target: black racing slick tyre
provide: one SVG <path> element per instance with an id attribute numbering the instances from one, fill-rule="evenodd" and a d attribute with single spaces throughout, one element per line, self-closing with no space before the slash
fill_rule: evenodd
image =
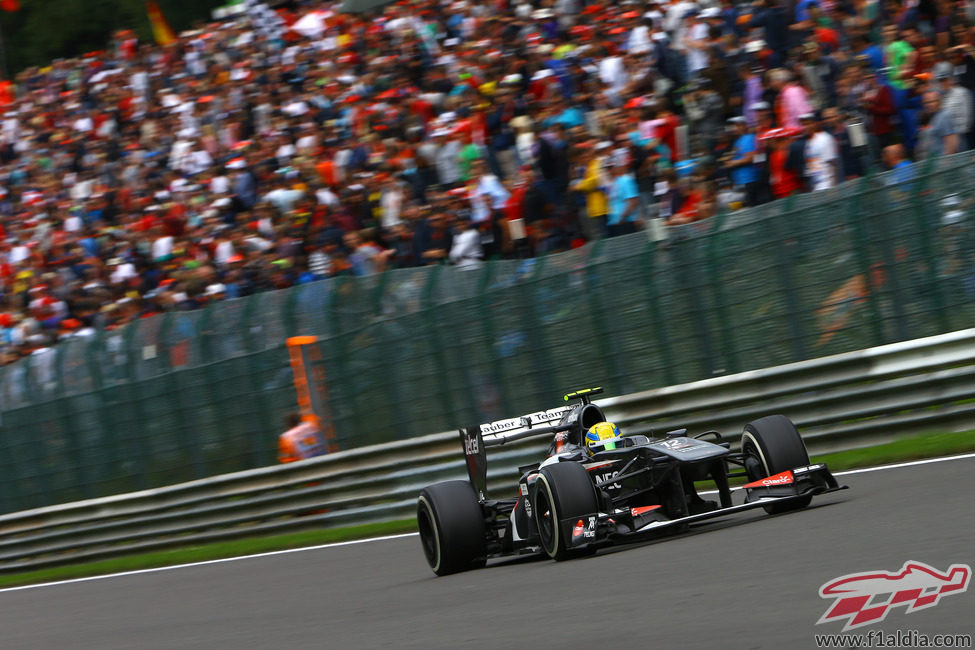
<path id="1" fill-rule="evenodd" d="M 756 420 L 746 425 L 742 434 L 741 446 L 746 472 L 750 481 L 756 481 L 792 469 L 810 464 L 808 452 L 796 427 L 789 419 L 781 415 L 771 415 Z M 770 514 L 774 514 L 804 508 L 811 502 L 812 495 L 784 503 L 765 505 L 765 510 Z"/>
<path id="2" fill-rule="evenodd" d="M 584 547 L 571 548 L 569 538 L 559 525 L 561 520 L 589 515 L 598 511 L 599 507 L 594 485 L 586 470 L 581 464 L 573 462 L 559 462 L 541 469 L 534 484 L 533 511 L 542 548 L 553 560 L 560 561 L 591 554 L 596 550 L 591 544 Z"/>
<path id="3" fill-rule="evenodd" d="M 469 482 L 458 480 L 438 483 L 423 489 L 419 495 L 417 511 L 418 530 L 425 557 L 436 575 L 441 576 L 484 567 L 486 563 L 486 526 L 482 508 Z"/>

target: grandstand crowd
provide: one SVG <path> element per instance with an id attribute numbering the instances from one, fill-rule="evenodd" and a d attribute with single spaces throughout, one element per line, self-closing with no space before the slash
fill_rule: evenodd
<path id="1" fill-rule="evenodd" d="M 106 50 L 20 72 L 0 111 L 0 340 L 5 364 L 66 337 L 86 335 L 168 310 L 193 310 L 213 302 L 343 274 L 364 275 L 392 268 L 434 264 L 477 265 L 482 259 L 538 255 L 578 246 L 588 240 L 691 222 L 801 192 L 823 190 L 856 176 L 966 149 L 973 140 L 971 91 L 975 84 L 973 4 L 965 0 L 756 0 L 752 3 L 633 0 L 486 1 L 402 0 L 362 13 L 341 13 L 339 3 L 294 2 L 277 9 L 249 0 L 227 16 L 158 46 L 121 31 Z"/>

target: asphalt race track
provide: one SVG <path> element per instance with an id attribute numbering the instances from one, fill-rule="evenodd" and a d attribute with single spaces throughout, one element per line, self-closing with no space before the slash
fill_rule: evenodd
<path id="1" fill-rule="evenodd" d="M 841 632 L 841 623 L 815 624 L 832 603 L 818 596 L 820 585 L 843 574 L 877 570 L 897 572 L 907 560 L 922 561 L 943 572 L 950 564 L 975 564 L 975 507 L 975 456 L 942 462 L 840 476 L 851 489 L 818 498 L 808 510 L 773 517 L 751 511 L 697 527 L 684 536 L 601 551 L 596 557 L 562 563 L 526 558 L 493 563 L 485 570 L 436 579 L 423 560 L 417 537 L 411 536 L 40 587 L 0 591 L 0 647 L 6 648 L 492 648 L 705 648 L 728 649 L 815 647 L 814 634 Z M 975 586 L 943 598 L 937 606 L 907 614 L 904 607 L 892 608 L 884 622 L 858 630 L 916 630 L 924 634 L 975 633 Z"/>

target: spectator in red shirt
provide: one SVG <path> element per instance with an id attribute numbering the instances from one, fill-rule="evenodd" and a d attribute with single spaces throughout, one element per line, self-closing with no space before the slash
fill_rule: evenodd
<path id="1" fill-rule="evenodd" d="M 788 165 L 791 130 L 780 128 L 766 133 L 763 139 L 770 141 L 769 164 L 770 184 L 773 198 L 778 199 L 792 195 L 801 190 L 803 186 L 800 171 Z"/>

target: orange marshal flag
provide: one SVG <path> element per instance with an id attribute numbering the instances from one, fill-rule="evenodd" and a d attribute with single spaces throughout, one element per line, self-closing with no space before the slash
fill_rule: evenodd
<path id="1" fill-rule="evenodd" d="M 177 37 L 163 14 L 155 0 L 147 0 L 145 4 L 155 41 L 160 45 L 166 46 L 176 41 Z"/>

